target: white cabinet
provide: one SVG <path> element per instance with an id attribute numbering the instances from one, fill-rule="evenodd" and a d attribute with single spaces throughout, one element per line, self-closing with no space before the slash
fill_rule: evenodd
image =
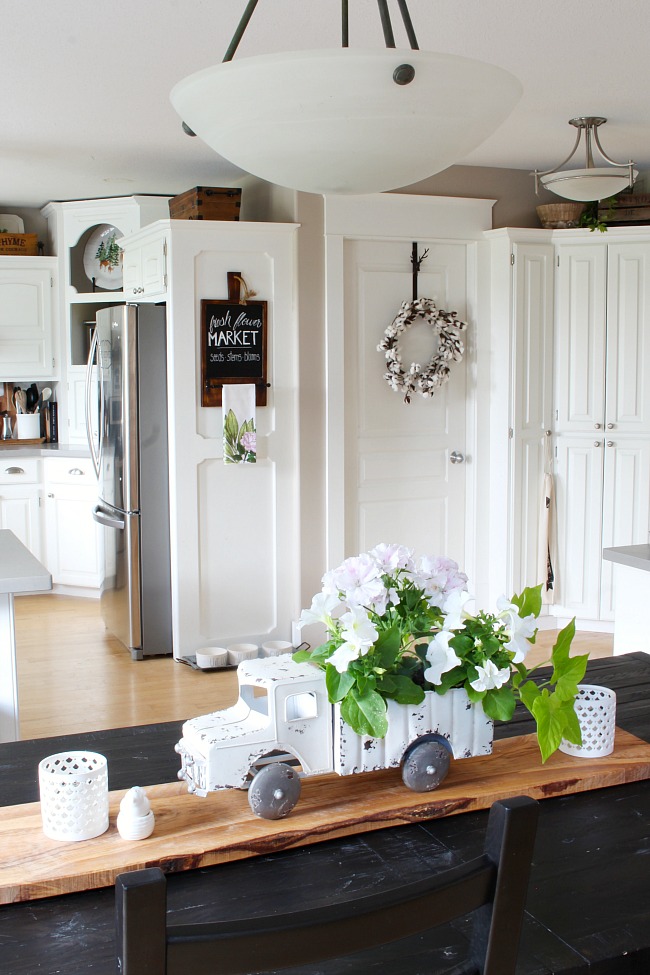
<path id="1" fill-rule="evenodd" d="M 41 559 L 42 553 L 42 540 L 40 512 L 39 508 L 41 493 L 41 473 L 39 459 L 20 456 L 12 456 L 14 450 L 6 449 L 0 453 L 0 528 L 11 530 L 36 558 Z"/>
<path id="2" fill-rule="evenodd" d="M 0 380 L 35 380 L 55 377 L 58 373 L 56 331 L 56 258 L 0 257 Z"/>
<path id="3" fill-rule="evenodd" d="M 114 228 L 120 245 L 123 236 L 134 233 L 144 226 L 168 215 L 168 197 L 133 196 L 92 200 L 49 203 L 42 211 L 48 222 L 49 247 L 57 255 L 60 284 L 59 313 L 61 324 L 61 342 L 64 365 L 61 376 L 68 381 L 61 385 L 59 400 L 59 440 L 73 444 L 86 444 L 85 425 L 80 397 L 80 376 L 88 356 L 90 336 L 97 310 L 108 305 L 117 305 L 134 298 L 133 292 L 126 294 L 126 279 L 133 269 L 124 267 L 117 268 L 111 279 L 96 273 L 96 248 L 98 231 Z M 150 294 L 159 286 L 156 281 L 162 267 L 162 257 L 149 251 L 139 257 Z"/>
<path id="4" fill-rule="evenodd" d="M 46 564 L 52 575 L 53 583 L 68 586 L 98 588 L 101 582 L 102 565 L 101 530 L 92 517 L 92 510 L 97 501 L 97 484 L 91 460 L 87 458 L 60 457 L 44 459 L 45 528 L 46 544 Z"/>
<path id="5" fill-rule="evenodd" d="M 124 273 L 123 290 L 128 299 L 141 301 L 153 297 L 159 297 L 167 291 L 167 236 L 156 229 L 152 234 L 147 232 L 137 235 L 124 244 L 123 269 Z"/>
<path id="6" fill-rule="evenodd" d="M 635 239 L 558 244 L 555 432 L 556 438 L 558 568 L 556 614 L 605 621 L 613 619 L 612 564 L 602 561 L 602 548 L 643 543 L 648 541 L 650 480 L 650 240 Z"/>
<path id="7" fill-rule="evenodd" d="M 490 248 L 491 294 L 489 346 L 482 344 L 479 326 L 479 393 L 482 402 L 489 403 L 489 430 L 479 443 L 484 443 L 490 455 L 483 459 L 483 469 L 489 470 L 489 490 L 478 501 L 477 522 L 487 521 L 490 530 L 485 550 L 489 555 L 488 577 L 489 605 L 503 592 L 520 592 L 525 585 L 536 585 L 544 581 L 545 551 L 539 532 L 544 486 L 545 460 L 552 420 L 552 378 L 554 267 L 554 247 L 548 231 L 500 230 L 486 233 Z"/>

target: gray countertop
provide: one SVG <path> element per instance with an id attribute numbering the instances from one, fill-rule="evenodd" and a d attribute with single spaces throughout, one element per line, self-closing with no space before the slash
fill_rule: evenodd
<path id="1" fill-rule="evenodd" d="M 0 532 L 0 594 L 51 590 L 52 586 L 51 574 L 29 551 L 15 535 L 12 531 L 3 528 Z"/>
<path id="2" fill-rule="evenodd" d="M 611 562 L 646 571 L 650 571 L 650 544 L 639 544 L 637 545 L 607 548 L 603 549 L 603 559 Z"/>
<path id="3" fill-rule="evenodd" d="M 22 456 L 45 457 L 51 456 L 74 457 L 90 457 L 88 446 L 76 445 L 44 443 L 40 445 L 29 445 L 21 446 L 19 440 L 0 441 L 0 456 Z"/>

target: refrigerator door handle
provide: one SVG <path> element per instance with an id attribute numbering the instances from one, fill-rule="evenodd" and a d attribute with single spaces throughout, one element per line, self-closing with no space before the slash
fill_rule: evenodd
<path id="1" fill-rule="evenodd" d="M 98 345 L 98 335 L 96 327 L 93 331 L 87 364 L 85 387 L 85 407 L 86 433 L 94 469 L 97 477 L 99 477 L 100 469 L 100 458 L 101 444 L 99 443 L 96 451 L 93 436 L 91 414 L 92 378 L 93 363 Z M 98 442 L 101 437 L 101 422 L 99 422 L 98 435 Z M 98 383 L 101 375 L 101 370 L 98 377 Z"/>
<path id="2" fill-rule="evenodd" d="M 108 528 L 121 529 L 125 528 L 125 519 L 111 514 L 99 506 L 95 506 L 92 513 L 94 521 Z"/>

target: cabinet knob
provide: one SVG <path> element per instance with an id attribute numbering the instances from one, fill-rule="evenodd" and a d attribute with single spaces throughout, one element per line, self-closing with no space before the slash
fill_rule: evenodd
<path id="1" fill-rule="evenodd" d="M 612 447 L 615 445 L 613 441 L 607 441 L 607 445 L 608 447 Z"/>
<path id="2" fill-rule="evenodd" d="M 611 423 L 607 423 L 607 429 L 612 429 L 614 428 L 614 424 L 610 422 Z"/>
<path id="3" fill-rule="evenodd" d="M 596 447 L 600 447 L 602 442 L 600 441 L 594 441 L 594 446 Z"/>
<path id="4" fill-rule="evenodd" d="M 67 472 L 71 475 L 83 475 L 83 470 L 77 467 L 71 469 Z"/>
<path id="5" fill-rule="evenodd" d="M 26 473 L 23 468 L 18 466 L 11 466 L 5 469 L 5 473 L 12 475 L 18 475 Z"/>
<path id="6" fill-rule="evenodd" d="M 601 428 L 601 424 L 597 422 L 594 424 L 594 428 L 596 429 L 600 429 Z"/>

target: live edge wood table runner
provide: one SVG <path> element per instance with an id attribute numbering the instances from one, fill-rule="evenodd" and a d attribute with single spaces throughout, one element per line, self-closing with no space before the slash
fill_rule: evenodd
<path id="1" fill-rule="evenodd" d="M 42 832 L 39 802 L 0 808 L 0 849 L 5 850 L 0 868 L 0 903 L 10 903 L 112 885 L 119 872 L 155 865 L 170 873 L 273 852 L 382 828 L 427 820 L 489 807 L 496 799 L 523 794 L 539 799 L 576 793 L 650 778 L 650 745 L 617 727 L 614 753 L 610 757 L 594 759 L 575 758 L 558 752 L 542 766 L 536 739 L 533 735 L 495 741 L 493 756 L 453 761 L 447 779 L 432 793 L 413 793 L 402 784 L 399 769 L 342 777 L 330 775 L 304 779 L 300 801 L 288 818 L 271 822 L 252 815 L 244 791 L 225 791 L 202 798 L 187 794 L 185 783 L 162 784 L 146 787 L 156 819 L 154 833 L 146 840 L 128 843 L 119 836 L 115 824 L 124 790 L 110 793 L 110 830 L 95 839 L 78 842 L 59 842 L 48 839 Z"/>

